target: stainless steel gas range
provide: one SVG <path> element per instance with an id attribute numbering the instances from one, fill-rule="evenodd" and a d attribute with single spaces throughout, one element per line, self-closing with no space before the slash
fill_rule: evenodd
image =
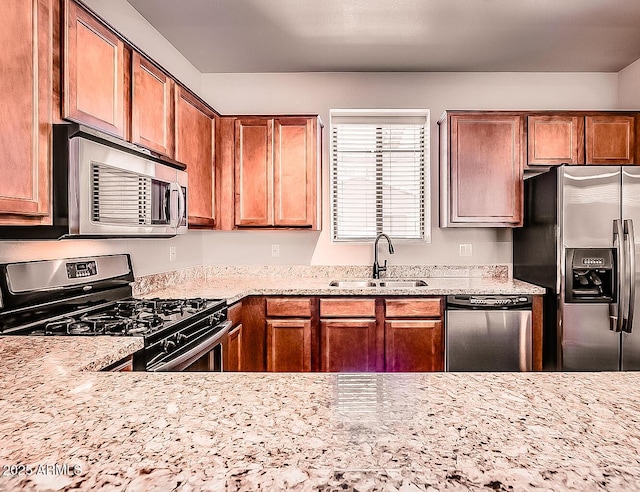
<path id="1" fill-rule="evenodd" d="M 223 371 L 224 349 L 230 324 L 227 320 L 227 306 L 225 300 L 196 298 L 184 299 L 133 299 L 131 284 L 134 280 L 130 257 L 125 254 L 66 259 L 0 264 L 0 335 L 67 336 L 138 336 L 144 338 L 144 349 L 133 356 L 134 370 L 158 371 Z"/>

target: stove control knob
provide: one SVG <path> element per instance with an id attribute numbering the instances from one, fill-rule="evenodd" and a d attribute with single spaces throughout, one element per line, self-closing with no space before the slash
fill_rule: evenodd
<path id="1" fill-rule="evenodd" d="M 163 349 L 167 354 L 169 353 L 176 347 L 176 343 L 173 341 L 169 339 L 165 339 L 163 343 Z"/>
<path id="2" fill-rule="evenodd" d="M 178 333 L 175 338 L 175 342 L 177 346 L 178 346 L 183 343 L 186 340 L 187 336 L 181 333 Z"/>

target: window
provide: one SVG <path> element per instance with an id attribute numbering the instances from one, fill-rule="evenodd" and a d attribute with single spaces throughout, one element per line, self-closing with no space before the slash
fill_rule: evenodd
<path id="1" fill-rule="evenodd" d="M 417 239 L 428 240 L 428 226 L 425 210 L 428 197 L 429 178 L 427 173 L 429 156 L 429 110 L 390 111 L 331 110 L 331 172 L 332 236 L 334 241 L 364 241 L 374 239 L 381 231 L 396 239 Z"/>

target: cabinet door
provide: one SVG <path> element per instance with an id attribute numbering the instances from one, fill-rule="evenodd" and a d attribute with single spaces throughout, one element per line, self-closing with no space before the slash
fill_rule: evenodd
<path id="1" fill-rule="evenodd" d="M 538 115 L 528 117 L 528 165 L 576 164 L 584 164 L 584 118 L 575 116 Z"/>
<path id="2" fill-rule="evenodd" d="M 450 122 L 451 126 L 450 163 L 450 218 L 452 225 L 461 224 L 496 226 L 516 226 L 522 224 L 522 211 L 523 191 L 522 187 L 524 130 L 522 117 L 518 115 L 452 115 Z"/>
<path id="3" fill-rule="evenodd" d="M 0 93 L 0 116 L 2 123 L 2 131 L 0 135 L 0 149 L 2 156 L 0 160 L 0 214 L 12 214 L 12 217 L 0 218 L 0 224 L 20 224 L 24 223 L 41 224 L 50 223 L 50 170 L 52 103 L 51 89 L 53 76 L 52 53 L 53 37 L 52 0 L 5 2 L 0 23 L 0 38 L 2 46 L 0 53 L 0 65 L 2 69 L 3 87 Z"/>
<path id="4" fill-rule="evenodd" d="M 442 322 L 438 320 L 408 320 L 386 320 L 385 325 L 385 367 L 387 372 L 444 371 L 444 351 Z"/>
<path id="5" fill-rule="evenodd" d="M 316 168 L 315 119 L 305 118 L 279 118 L 274 121 L 274 225 L 278 226 L 301 227 L 314 227 L 316 220 Z"/>
<path id="6" fill-rule="evenodd" d="M 311 368 L 311 319 L 293 319 L 267 319 L 267 370 L 271 372 L 309 372 Z"/>
<path id="7" fill-rule="evenodd" d="M 128 130 L 128 110 L 130 93 L 128 89 L 130 53 L 120 38 L 94 17 L 71 0 L 66 0 L 66 8 L 64 64 L 63 117 L 70 120 L 87 124 L 125 139 L 129 139 Z M 124 63 L 126 55 L 129 63 Z"/>
<path id="8" fill-rule="evenodd" d="M 188 216 L 189 227 L 212 228 L 215 222 L 214 153 L 215 136 L 214 131 L 215 124 L 214 113 L 196 98 L 183 88 L 178 86 L 176 92 L 175 127 L 176 140 L 175 147 L 175 157 L 177 161 L 184 163 L 187 167 L 189 183 L 188 198 Z"/>
<path id="9" fill-rule="evenodd" d="M 635 153 L 635 120 L 634 116 L 614 115 L 599 115 L 597 116 L 587 116 L 585 123 L 586 147 L 586 164 L 606 164 L 610 165 L 623 164 L 636 164 Z"/>
<path id="10" fill-rule="evenodd" d="M 131 125 L 132 137 L 132 142 L 148 148 L 159 153 L 170 157 L 174 157 L 174 106 L 173 101 L 174 81 L 152 63 L 135 51 L 132 56 L 132 121 Z"/>
<path id="11" fill-rule="evenodd" d="M 242 300 L 242 306 L 243 344 L 242 346 L 243 366 L 243 371 L 266 371 L 266 323 L 265 306 L 266 302 L 264 297 L 249 297 Z"/>
<path id="12" fill-rule="evenodd" d="M 229 372 L 242 371 L 242 323 L 230 330 L 228 334 L 227 351 L 227 361 L 224 371 Z"/>
<path id="13" fill-rule="evenodd" d="M 376 370 L 376 319 L 325 319 L 320 321 L 321 343 L 320 353 L 321 365 L 321 370 L 325 372 L 372 372 Z"/>
<path id="14" fill-rule="evenodd" d="M 272 146 L 273 120 L 260 118 L 244 118 L 236 120 L 235 127 L 235 225 L 240 226 L 270 226 L 274 225 L 273 214 L 273 155 Z"/>

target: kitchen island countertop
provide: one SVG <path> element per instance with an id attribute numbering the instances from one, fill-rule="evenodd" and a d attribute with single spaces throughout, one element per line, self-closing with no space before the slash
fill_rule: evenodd
<path id="1" fill-rule="evenodd" d="M 105 373 L 92 370 L 136 349 L 136 340 L 110 337 L 1 337 L 0 462 L 3 466 L 0 490 L 126 489 L 131 490 L 254 490 L 259 487 L 266 490 L 380 490 L 464 489 L 526 490 L 640 490 L 640 373 L 294 374 L 218 373 Z M 31 466 L 32 475 L 9 476 L 20 469 L 8 465 Z"/>

